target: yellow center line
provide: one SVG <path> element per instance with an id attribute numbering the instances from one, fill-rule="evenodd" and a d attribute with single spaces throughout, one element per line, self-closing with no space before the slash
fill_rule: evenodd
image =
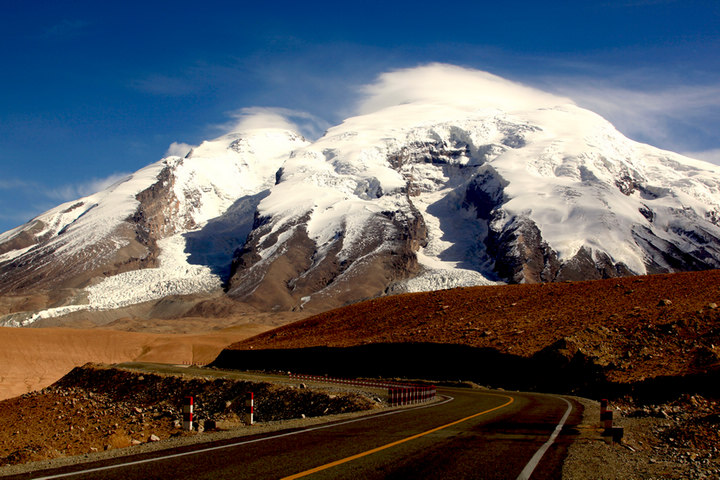
<path id="1" fill-rule="evenodd" d="M 398 440 L 376 448 L 329 463 L 289 476 L 285 477 L 280 480 L 291 480 L 300 478 L 367 456 L 396 446 L 461 423 L 503 408 L 513 403 L 515 399 L 509 396 L 488 394 L 488 395 L 497 396 L 510 399 L 505 403 L 498 406 L 469 416 L 415 435 Z"/>

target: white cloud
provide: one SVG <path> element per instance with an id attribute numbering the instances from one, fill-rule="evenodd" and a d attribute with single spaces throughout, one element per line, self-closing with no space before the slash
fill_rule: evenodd
<path id="1" fill-rule="evenodd" d="M 543 80 L 546 85 L 556 91 L 569 96 L 579 105 L 598 113 L 610 121 L 619 130 L 629 137 L 677 151 L 713 149 L 717 143 L 717 134 L 715 130 L 720 112 L 720 85 L 672 85 L 658 86 L 643 72 L 630 81 L 635 87 L 620 86 L 611 79 L 595 79 L 576 77 L 556 77 Z M 626 75 L 622 83 L 629 82 Z"/>
<path id="2" fill-rule="evenodd" d="M 445 64 L 435 63 L 418 67 L 397 70 L 381 74 L 375 83 L 360 88 L 362 96 L 356 111 L 361 114 L 370 113 L 392 106 L 418 102 L 442 105 L 462 105 L 472 109 L 489 108 L 503 109 L 508 111 L 554 105 L 572 102 L 569 98 L 549 93 L 505 79 L 483 71 Z"/>
<path id="3" fill-rule="evenodd" d="M 720 148 L 716 148 L 718 149 L 713 149 L 704 151 L 692 152 L 682 152 L 683 155 L 693 158 L 710 162 L 715 164 L 720 165 Z"/>
<path id="4" fill-rule="evenodd" d="M 95 178 L 79 183 L 66 185 L 47 190 L 45 195 L 49 198 L 61 201 L 68 201 L 87 196 L 105 189 L 127 178 L 129 174 L 125 173 L 116 173 L 104 178 Z"/>
<path id="5" fill-rule="evenodd" d="M 180 142 L 173 142 L 169 147 L 165 153 L 164 157 L 170 156 L 174 156 L 185 157 L 189 153 L 191 149 L 195 148 L 195 146 L 186 143 Z"/>
<path id="6" fill-rule="evenodd" d="M 26 190 L 34 188 L 37 186 L 33 183 L 18 179 L 0 179 L 0 190 Z"/>
<path id="7" fill-rule="evenodd" d="M 300 133 L 309 138 L 317 138 L 330 126 L 327 122 L 309 113 L 284 108 L 272 107 L 247 107 L 231 114 L 233 121 L 231 124 L 225 126 L 223 130 L 230 131 L 240 131 L 261 128 L 273 128 L 289 130 Z"/>
<path id="8" fill-rule="evenodd" d="M 717 162 L 716 150 L 719 146 L 716 127 L 720 118 L 720 84 L 688 84 L 687 78 L 666 76 L 657 70 L 643 69 L 622 71 L 603 69 L 591 64 L 564 65 L 582 73 L 561 75 L 528 77 L 524 80 L 532 85 L 517 83 L 483 71 L 451 65 L 434 63 L 413 68 L 400 69 L 380 74 L 374 83 L 358 88 L 360 95 L 354 114 L 369 113 L 396 105 L 418 102 L 472 108 L 495 108 L 507 111 L 556 105 L 563 103 L 574 103 L 597 113 L 609 120 L 617 129 L 630 138 L 669 150 L 697 152 L 695 157 Z"/>

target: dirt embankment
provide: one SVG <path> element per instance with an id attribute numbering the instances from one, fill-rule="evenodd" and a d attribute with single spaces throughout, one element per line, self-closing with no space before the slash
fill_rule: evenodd
<path id="1" fill-rule="evenodd" d="M 74 370 L 51 387 L 0 402 L 0 430 L 7 433 L 0 437 L 0 466 L 121 448 L 193 433 L 181 431 L 183 397 L 190 395 L 194 396 L 194 419 L 201 425 L 213 419 L 222 430 L 242 426 L 245 401 L 249 392 L 253 392 L 255 400 L 255 421 L 262 423 L 295 418 L 337 414 L 374 408 L 378 403 L 369 397 L 357 393 L 329 392 L 290 386 L 204 375 L 178 374 L 153 374 L 99 365 L 88 365 Z"/>
<path id="2" fill-rule="evenodd" d="M 610 402 L 614 415 L 613 425 L 624 428 L 624 436 L 621 444 L 606 444 L 599 438 L 603 430 L 598 403 L 580 399 L 585 408 L 583 422 L 577 429 L 577 437 L 569 448 L 562 474 L 562 480 L 593 480 L 601 478 L 607 480 L 682 479 L 693 480 L 707 480 L 720 478 L 720 423 L 718 419 L 718 401 L 697 395 L 685 394 L 669 402 L 656 404 L 638 404 L 625 398 Z"/>
<path id="3" fill-rule="evenodd" d="M 384 297 L 320 314 L 232 345 L 223 355 L 267 349 L 287 351 L 310 348 L 359 348 L 374 345 L 451 345 L 518 359 L 551 360 L 573 366 L 588 366 L 608 381 L 616 383 L 632 383 L 663 376 L 679 376 L 720 370 L 720 270 L 701 272 L 633 277 L 594 281 L 547 284 L 477 287 Z"/>

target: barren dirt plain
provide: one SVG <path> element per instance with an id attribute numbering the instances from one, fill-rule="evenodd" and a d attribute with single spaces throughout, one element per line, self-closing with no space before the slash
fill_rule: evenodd
<path id="1" fill-rule="evenodd" d="M 124 319 L 96 328 L 51 327 L 47 328 L 0 328 L 0 400 L 13 397 L 46 387 L 59 379 L 75 367 L 90 362 L 108 363 L 112 364 L 131 361 L 143 361 L 178 364 L 206 364 L 211 362 L 223 348 L 230 344 L 250 337 L 302 316 L 282 315 L 272 318 L 266 314 L 249 315 L 214 318 L 152 319 L 146 320 Z M 89 326 L 91 322 L 81 322 L 80 325 Z"/>

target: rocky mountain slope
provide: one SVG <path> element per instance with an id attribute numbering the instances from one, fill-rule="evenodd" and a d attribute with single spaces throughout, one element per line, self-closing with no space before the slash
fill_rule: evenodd
<path id="1" fill-rule="evenodd" d="M 263 129 L 233 133 L 199 146 L 185 158 L 169 157 L 142 170 L 103 192 L 59 207 L 0 237 L 0 293 L 16 299 L 0 322 L 18 325 L 80 309 L 108 309 L 176 294 L 207 292 L 224 287 L 230 297 L 262 310 L 325 309 L 384 294 L 496 283 L 537 283 L 720 268 L 720 167 L 628 140 L 602 118 L 564 99 L 481 72 L 444 65 L 432 65 L 382 75 L 359 109 L 359 114 L 330 129 L 318 141 L 308 142 L 293 132 Z M 394 92 L 393 85 L 406 85 L 409 74 L 419 84 Z"/>
<path id="2" fill-rule="evenodd" d="M 234 251 L 244 240 L 251 229 L 257 203 L 275 181 L 275 173 L 293 149 L 307 143 L 299 134 L 277 129 L 256 129 L 229 134 L 196 147 L 184 157 L 171 156 L 147 167 L 101 192 L 57 207 L 41 215 L 24 225 L 0 235 L 0 294 L 4 295 L 5 325 L 25 325 L 41 319 L 87 309 L 112 309 L 175 295 L 211 292 L 221 289 L 223 277 L 227 277 Z"/>

